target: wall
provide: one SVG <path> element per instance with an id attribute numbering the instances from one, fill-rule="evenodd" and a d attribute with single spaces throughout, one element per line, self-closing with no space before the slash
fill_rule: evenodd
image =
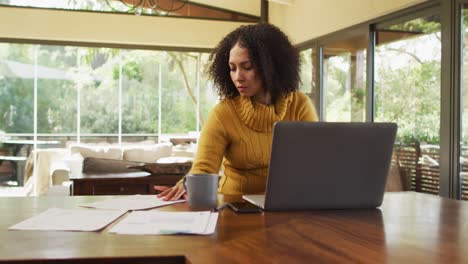
<path id="1" fill-rule="evenodd" d="M 94 13 L 90 12 L 77 12 L 53 10 L 22 8 L 0 7 L 0 38 L 34 39 L 45 40 L 70 41 L 127 44 L 140 45 L 150 45 L 184 47 L 211 48 L 215 46 L 223 36 L 243 23 L 205 20 L 127 15 Z"/>
<path id="2" fill-rule="evenodd" d="M 292 0 L 290 5 L 281 4 L 273 2 L 269 2 L 269 21 L 284 30 L 290 37 L 292 42 L 296 44 L 325 35 L 344 28 L 396 11 L 419 3 L 425 2 L 426 0 L 348 0 Z"/>

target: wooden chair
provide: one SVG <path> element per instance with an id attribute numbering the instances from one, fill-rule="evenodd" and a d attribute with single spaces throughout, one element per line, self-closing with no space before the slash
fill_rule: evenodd
<path id="1" fill-rule="evenodd" d="M 392 161 L 392 163 L 390 167 L 388 178 L 387 177 L 386 191 L 389 192 L 409 191 L 410 190 L 410 186 L 409 175 L 407 171 L 399 165 L 397 161 Z"/>
<path id="2" fill-rule="evenodd" d="M 400 155 L 401 145 L 395 145 L 392 159 L 386 186 L 386 191 L 388 192 L 411 191 L 411 173 L 406 166 L 402 166 L 401 162 L 402 162 Z M 408 158 L 407 155 L 404 157 Z"/>

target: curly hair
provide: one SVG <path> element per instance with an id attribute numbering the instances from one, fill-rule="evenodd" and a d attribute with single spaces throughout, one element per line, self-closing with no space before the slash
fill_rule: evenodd
<path id="1" fill-rule="evenodd" d="M 224 37 L 214 50 L 209 59 L 211 64 L 208 69 L 208 73 L 210 77 L 214 82 L 217 91 L 221 98 L 233 98 L 239 95 L 238 91 L 230 76 L 229 59 L 230 50 L 238 43 L 244 48 L 248 50 L 250 59 L 257 73 L 261 78 L 265 88 L 270 95 L 273 103 L 280 97 L 298 89 L 300 82 L 300 62 L 298 50 L 291 43 L 288 38 L 280 29 L 273 25 L 265 23 L 241 26 Z"/>

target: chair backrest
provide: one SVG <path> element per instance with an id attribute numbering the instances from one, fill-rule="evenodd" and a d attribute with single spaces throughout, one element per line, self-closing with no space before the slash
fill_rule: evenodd
<path id="1" fill-rule="evenodd" d="M 397 162 L 392 161 L 392 163 L 390 167 L 389 174 L 387 180 L 385 192 L 392 192 L 409 191 L 410 189 L 410 184 L 408 176 L 408 174 L 403 167 L 402 169 Z"/>
<path id="2" fill-rule="evenodd" d="M 410 173 L 407 168 L 401 165 L 400 154 L 400 145 L 394 146 L 394 151 L 390 167 L 385 190 L 387 192 L 392 192 L 409 191 L 411 190 L 411 186 Z"/>

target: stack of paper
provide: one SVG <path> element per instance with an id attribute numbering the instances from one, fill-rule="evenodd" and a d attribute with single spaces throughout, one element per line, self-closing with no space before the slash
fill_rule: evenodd
<path id="1" fill-rule="evenodd" d="M 218 216 L 218 213 L 211 213 L 210 211 L 196 212 L 170 212 L 148 211 L 137 211 L 130 214 L 110 230 L 111 233 L 123 234 L 142 235 L 175 234 L 198 234 L 205 235 L 214 233 Z"/>

